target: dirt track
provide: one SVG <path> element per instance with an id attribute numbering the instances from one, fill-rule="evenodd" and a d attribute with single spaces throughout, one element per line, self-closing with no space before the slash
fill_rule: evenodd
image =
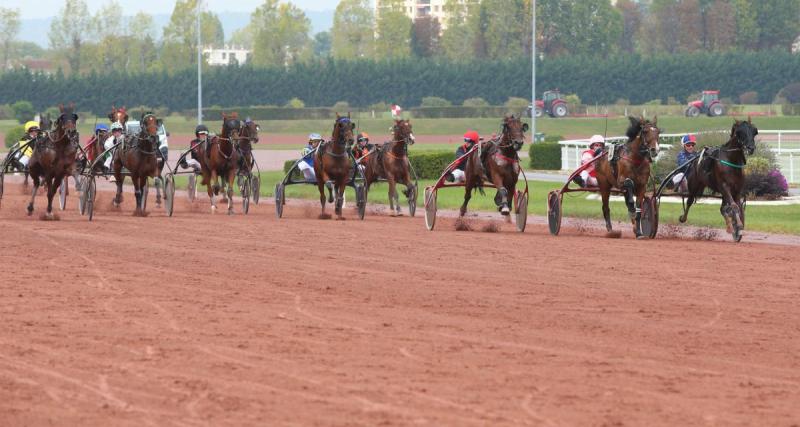
<path id="1" fill-rule="evenodd" d="M 444 219 L 431 234 L 420 219 L 369 216 L 366 220 L 320 221 L 317 208 L 289 204 L 284 220 L 275 220 L 273 205 L 254 206 L 249 216 L 211 216 L 205 201 L 192 208 L 181 198 L 171 219 L 155 208 L 149 218 L 131 217 L 131 193 L 121 211 L 110 210 L 110 194 L 101 192 L 95 223 L 74 213 L 74 198 L 60 221 L 46 222 L 25 216 L 20 188 L 8 186 L 0 210 L 4 247 L 0 257 L 0 425 L 687 425 L 797 425 L 800 421 L 800 322 L 797 248 L 759 244 L 678 240 L 634 241 L 627 230 L 622 239 L 611 240 L 566 230 L 556 239 L 536 224 L 520 235 L 504 224 L 500 233 L 458 232 Z"/>

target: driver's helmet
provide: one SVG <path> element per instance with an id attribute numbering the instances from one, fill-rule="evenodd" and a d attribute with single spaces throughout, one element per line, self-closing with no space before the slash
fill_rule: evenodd
<path id="1" fill-rule="evenodd" d="M 320 134 L 316 133 L 310 133 L 308 137 L 308 142 L 310 143 L 319 142 L 323 140 L 322 136 Z"/>
<path id="2" fill-rule="evenodd" d="M 467 131 L 464 135 L 464 140 L 465 142 L 478 143 L 480 139 L 478 132 L 474 131 Z"/>
<path id="3" fill-rule="evenodd" d="M 692 145 L 696 145 L 696 136 L 692 134 L 688 134 L 684 136 L 683 136 L 681 141 L 683 146 Z"/>
<path id="4" fill-rule="evenodd" d="M 590 138 L 589 143 L 589 149 L 591 149 L 602 148 L 605 144 L 605 140 L 603 136 L 601 135 L 594 135 Z"/>
<path id="5" fill-rule="evenodd" d="M 357 141 L 362 145 L 368 144 L 370 136 L 369 138 L 369 136 L 366 132 L 362 132 L 357 135 Z"/>
<path id="6" fill-rule="evenodd" d="M 114 122 L 111 126 L 111 128 L 110 128 L 112 132 L 119 130 L 119 131 L 123 131 L 123 127 L 121 123 L 119 122 Z"/>
<path id="7" fill-rule="evenodd" d="M 34 121 L 27 121 L 29 122 L 25 123 L 24 128 L 26 133 L 30 133 L 32 131 L 40 131 L 39 124 L 38 122 Z"/>
<path id="8" fill-rule="evenodd" d="M 108 125 L 107 125 L 103 123 L 96 125 L 94 132 L 96 135 L 102 133 L 106 133 L 110 130 L 109 129 Z"/>

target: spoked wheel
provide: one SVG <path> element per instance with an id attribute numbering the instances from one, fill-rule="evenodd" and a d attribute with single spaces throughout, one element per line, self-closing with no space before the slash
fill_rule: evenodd
<path id="1" fill-rule="evenodd" d="M 170 172 L 164 177 L 164 188 L 165 210 L 168 216 L 172 217 L 174 210 L 175 184 L 174 177 Z"/>
<path id="2" fill-rule="evenodd" d="M 250 180 L 249 176 L 241 176 L 240 179 L 240 190 L 242 201 L 242 208 L 244 214 L 248 214 L 249 210 L 251 189 L 250 184 Z"/>
<path id="3" fill-rule="evenodd" d="M 354 188 L 355 188 L 357 208 L 359 219 L 363 220 L 365 216 L 366 206 L 367 203 L 366 198 L 366 192 L 365 187 L 361 184 L 356 184 Z"/>
<path id="4" fill-rule="evenodd" d="M 62 181 L 59 187 L 59 206 L 61 211 L 65 210 L 66 206 L 66 202 L 68 191 L 68 180 L 66 176 Z"/>
<path id="5" fill-rule="evenodd" d="M 80 192 L 78 200 L 78 206 L 80 215 L 85 215 L 86 211 L 87 189 L 88 177 L 82 175 L 79 186 L 84 190 Z"/>
<path id="6" fill-rule="evenodd" d="M 437 192 L 433 189 L 429 187 L 425 189 L 425 198 L 424 202 L 425 206 L 425 218 L 426 226 L 429 231 L 434 229 L 436 219 L 437 211 Z"/>
<path id="7" fill-rule="evenodd" d="M 642 203 L 642 210 L 640 224 L 640 233 L 648 238 L 653 239 L 656 237 L 658 229 L 658 204 L 655 198 L 646 196 Z"/>
<path id="8" fill-rule="evenodd" d="M 284 192 L 286 187 L 281 183 L 277 183 L 275 189 L 275 202 L 276 212 L 277 218 L 281 218 L 283 213 L 283 209 L 285 204 L 285 196 Z"/>
<path id="9" fill-rule="evenodd" d="M 408 202 L 409 214 L 413 218 L 415 215 L 417 200 L 417 184 L 413 184 L 409 190 Z"/>
<path id="10" fill-rule="evenodd" d="M 187 193 L 190 202 L 194 202 L 196 197 L 197 184 L 196 179 L 197 175 L 193 173 L 191 174 L 190 174 L 188 178 Z"/>
<path id="11" fill-rule="evenodd" d="M 548 200 L 547 211 L 549 230 L 552 235 L 557 236 L 560 231 L 562 217 L 561 204 L 561 193 L 558 191 L 551 191 L 548 195 Z"/>
<path id="12" fill-rule="evenodd" d="M 257 175 L 253 175 L 251 178 L 251 189 L 253 202 L 256 204 L 259 204 L 260 194 L 260 177 Z"/>
<path id="13" fill-rule="evenodd" d="M 84 193 L 86 194 L 85 199 L 85 210 L 90 222 L 93 218 L 93 213 L 96 195 L 96 184 L 93 176 L 88 178 L 88 182 L 86 184 Z"/>
<path id="14" fill-rule="evenodd" d="M 516 215 L 516 227 L 519 232 L 524 232 L 527 224 L 528 194 L 520 191 L 517 192 Z"/>

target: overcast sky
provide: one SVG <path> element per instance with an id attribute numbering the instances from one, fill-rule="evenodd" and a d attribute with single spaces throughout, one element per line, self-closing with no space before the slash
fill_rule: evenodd
<path id="1" fill-rule="evenodd" d="M 64 4 L 64 0 L 1 0 L 2 7 L 19 9 L 23 19 L 51 17 L 57 14 Z M 158 14 L 170 14 L 174 7 L 175 1 L 153 0 L 117 0 L 124 10 L 124 15 L 133 15 L 141 10 L 153 15 Z M 263 0 L 240 0 L 236 1 L 224 0 L 205 0 L 210 10 L 217 12 L 229 11 L 234 12 L 250 12 L 263 3 Z M 323 11 L 322 10 L 334 10 L 339 0 L 290 0 L 301 9 Z M 91 12 L 96 12 L 108 0 L 85 0 Z"/>

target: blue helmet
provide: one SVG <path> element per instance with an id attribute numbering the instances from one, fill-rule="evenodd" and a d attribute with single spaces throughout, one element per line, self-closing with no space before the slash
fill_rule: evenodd
<path id="1" fill-rule="evenodd" d="M 690 143 L 696 144 L 696 136 L 692 134 L 688 134 L 682 137 L 682 145 L 686 145 Z"/>
<path id="2" fill-rule="evenodd" d="M 95 130 L 94 129 L 95 134 L 102 132 L 107 132 L 109 131 L 109 127 L 105 124 L 101 123 L 96 125 Z"/>

